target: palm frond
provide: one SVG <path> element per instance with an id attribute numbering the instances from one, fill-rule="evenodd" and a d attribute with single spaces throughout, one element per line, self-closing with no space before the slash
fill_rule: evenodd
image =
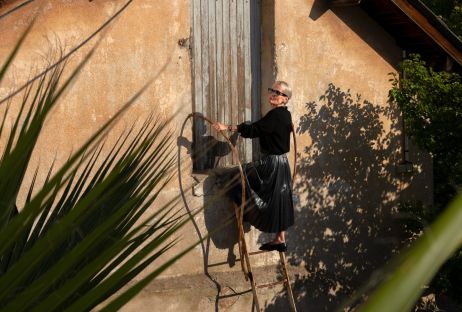
<path id="1" fill-rule="evenodd" d="M 160 193 L 173 176 L 174 160 L 172 133 L 167 130 L 169 121 L 150 115 L 139 129 L 135 123 L 115 141 L 107 153 L 105 137 L 118 119 L 141 95 L 150 84 L 151 80 L 128 100 L 117 113 L 95 133 L 53 173 L 54 162 L 50 167 L 45 181 L 38 187 L 37 179 L 38 167 L 33 175 L 23 208 L 17 209 L 16 203 L 39 134 L 50 112 L 92 55 L 93 49 L 62 83 L 66 62 L 61 63 L 24 90 L 18 113 L 8 132 L 0 162 L 0 192 L 2 196 L 0 207 L 0 306 L 6 310 L 19 311 L 35 311 L 89 310 L 113 295 L 150 264 L 175 245 L 176 240 L 171 238 L 189 219 L 177 208 L 178 197 L 159 207 L 154 213 L 147 215 L 147 210 L 157 203 Z M 0 71 L 0 81 L 25 37 L 27 30 Z M 130 298 L 135 290 L 130 289 L 128 294 L 113 303 L 118 306 Z M 6 116 L 10 112 L 7 106 L 1 123 L 0 134 L 4 132 Z M 163 264 L 149 277 L 154 277 L 167 267 Z M 173 258 L 178 259 L 183 252 Z"/>
<path id="2" fill-rule="evenodd" d="M 359 310 L 364 312 L 375 311 L 373 312 L 400 311 L 410 311 L 424 289 L 424 286 L 428 284 L 441 266 L 462 244 L 462 194 L 459 194 L 456 198 L 426 231 L 397 262 L 397 264 L 390 267 L 386 278 L 372 294 Z"/>

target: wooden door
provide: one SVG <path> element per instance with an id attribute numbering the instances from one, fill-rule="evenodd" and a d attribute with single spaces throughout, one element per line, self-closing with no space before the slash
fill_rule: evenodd
<path id="1" fill-rule="evenodd" d="M 254 121 L 260 117 L 260 101 L 259 97 L 260 73 L 260 0 L 192 0 L 192 50 L 193 106 L 195 111 L 213 120 L 235 125 L 245 121 Z M 195 156 L 194 169 L 201 170 L 218 165 L 225 166 L 235 163 L 230 153 L 224 156 L 227 151 L 219 143 L 215 145 L 212 137 L 222 140 L 208 125 L 203 125 L 196 119 L 194 130 L 194 142 Z M 238 145 L 241 161 L 251 161 L 253 154 L 252 141 L 240 139 Z"/>

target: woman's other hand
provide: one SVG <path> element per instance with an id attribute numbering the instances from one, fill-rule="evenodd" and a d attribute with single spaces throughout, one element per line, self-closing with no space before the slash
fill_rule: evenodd
<path id="1" fill-rule="evenodd" d="M 224 124 L 217 122 L 213 124 L 213 127 L 218 131 L 223 131 L 228 129 L 228 126 Z"/>

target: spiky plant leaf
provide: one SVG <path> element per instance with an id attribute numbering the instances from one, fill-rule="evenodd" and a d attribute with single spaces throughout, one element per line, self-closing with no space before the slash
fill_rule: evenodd
<path id="1" fill-rule="evenodd" d="M 459 194 L 439 217 L 411 247 L 405 254 L 401 256 L 397 264 L 391 266 L 390 270 L 382 284 L 375 291 L 358 311 L 367 312 L 410 311 L 424 289 L 424 286 L 428 284 L 441 266 L 456 250 L 462 246 L 462 194 Z"/>
<path id="2" fill-rule="evenodd" d="M 17 210 L 16 203 L 35 146 L 41 130 L 51 110 L 91 56 L 93 49 L 69 76 L 65 81 L 61 82 L 66 64 L 60 61 L 35 83 L 25 88 L 18 114 L 8 132 L 0 162 L 0 193 L 2 197 L 0 204 L 0 305 L 4 310 L 19 311 L 36 311 L 89 310 L 110 297 L 150 264 L 175 245 L 171 238 L 188 220 L 176 207 L 177 198 L 162 206 L 154 213 L 146 215 L 147 210 L 157 203 L 161 191 L 170 180 L 174 163 L 172 133 L 166 131 L 169 121 L 150 116 L 137 132 L 133 126 L 105 153 L 104 138 L 117 120 L 150 84 L 152 79 L 138 92 L 55 172 L 50 167 L 47 177 L 41 186 L 37 188 L 36 171 L 29 187 L 24 206 Z M 0 71 L 0 81 L 20 46 L 24 35 Z M 153 278 L 182 255 L 184 251 L 148 275 Z M 123 295 L 115 302 L 119 306 L 131 298 L 135 290 L 129 289 L 130 295 Z M 0 129 L 0 134 L 5 133 L 6 108 Z"/>

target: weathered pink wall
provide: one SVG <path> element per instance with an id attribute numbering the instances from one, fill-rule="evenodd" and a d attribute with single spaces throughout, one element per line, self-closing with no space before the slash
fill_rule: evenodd
<path id="1" fill-rule="evenodd" d="M 399 173 L 402 158 L 400 114 L 396 106 L 388 101 L 388 92 L 391 87 L 389 73 L 396 72 L 401 56 L 401 50 L 390 35 L 357 6 L 331 9 L 321 0 L 309 1 L 296 0 L 292 1 L 269 1 L 264 3 L 263 22 L 263 87 L 268 86 L 273 79 L 288 81 L 293 86 L 293 96 L 289 105 L 297 131 L 297 147 L 300 154 L 297 167 L 299 173 L 295 183 L 295 190 L 299 197 L 295 226 L 289 230 L 288 241 L 292 244 L 288 254 L 293 265 L 306 270 L 294 287 L 300 292 L 300 305 L 310 311 L 334 311 L 354 290 L 367 281 L 373 270 L 380 266 L 400 248 L 402 214 L 397 213 L 398 205 L 405 200 L 420 200 L 426 205 L 432 202 L 431 159 L 411 146 L 410 160 L 414 163 L 414 173 Z M 269 305 L 268 311 L 276 311 L 285 300 L 282 294 Z"/>
<path id="2" fill-rule="evenodd" d="M 291 271 L 300 274 L 295 286 L 300 306 L 315 311 L 334 308 L 399 246 L 399 228 L 395 209 L 400 199 L 419 199 L 427 203 L 431 201 L 431 169 L 429 159 L 412 150 L 412 160 L 418 169 L 412 174 L 401 174 L 396 170 L 401 158 L 399 112 L 386 100 L 390 86 L 388 73 L 394 72 L 401 57 L 401 51 L 390 36 L 358 7 L 329 10 L 322 1 L 265 1 L 262 6 L 262 100 L 266 100 L 266 88 L 275 79 L 286 80 L 293 87 L 293 97 L 289 106 L 297 132 L 299 157 L 297 167 L 299 173 L 295 182 L 295 189 L 299 198 L 296 225 L 288 231 Z M 191 58 L 187 40 L 177 43 L 190 37 L 190 0 L 135 1 L 108 27 L 74 54 L 68 67 L 73 68 L 100 39 L 95 53 L 71 88 L 65 95 L 46 124 L 33 159 L 33 169 L 39 163 L 46 168 L 56 156 L 58 165 L 149 80 L 154 79 L 153 83 L 124 117 L 114 133 L 153 112 L 169 117 L 176 113 L 172 127 L 177 134 L 191 109 Z M 33 16 L 37 14 L 36 23 L 0 89 L 0 98 L 29 79 L 29 68 L 44 66 L 43 56 L 59 42 L 68 50 L 83 41 L 123 5 L 124 1 L 50 1 L 36 1 L 0 20 L 0 60 L 4 59 Z M 196 248 L 166 272 L 159 283 L 154 283 L 125 308 L 139 311 L 153 306 L 168 311 L 192 310 L 213 311 L 220 281 L 223 295 L 245 286 L 239 264 L 232 261 L 238 255 L 234 229 L 227 228 L 209 241 L 206 260 L 201 247 Z M 182 147 L 180 172 L 189 208 L 198 208 L 211 198 L 197 194 L 214 183 L 203 176 L 195 197 L 189 187 L 193 185 L 187 151 Z M 227 202 L 212 205 L 213 210 L 197 216 L 195 221 L 202 236 L 227 213 Z M 248 308 L 251 303 L 249 294 L 221 301 L 221 308 L 236 311 Z M 265 293 L 267 311 L 283 311 L 284 296 L 278 289 Z M 191 223 L 182 232 L 182 241 L 170 255 L 195 242 L 200 235 Z M 252 229 L 246 236 L 252 249 L 269 238 Z M 265 254 L 254 258 L 256 266 L 262 268 L 275 263 L 276 255 Z M 160 203 L 179 193 L 178 180 L 174 180 L 163 193 Z M 210 277 L 204 277 L 204 262 L 225 264 L 209 267 Z M 14 5 L 14 1 L 0 9 L 0 15 Z M 269 108 L 265 101 L 261 105 L 264 114 Z M 184 138 L 191 137 L 188 126 Z M 44 179 L 46 170 L 39 176 Z M 264 271 L 265 278 L 271 274 Z"/>

